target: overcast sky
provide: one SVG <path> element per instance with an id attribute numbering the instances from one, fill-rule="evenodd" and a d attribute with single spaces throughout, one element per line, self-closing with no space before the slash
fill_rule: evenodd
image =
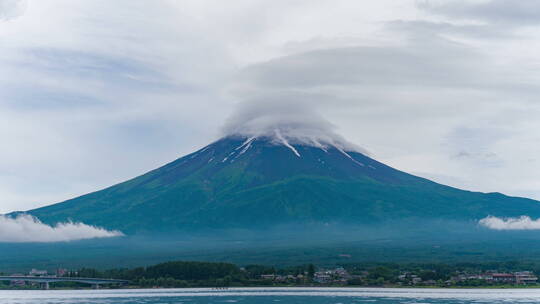
<path id="1" fill-rule="evenodd" d="M 321 1 L 317 0 L 271 1 L 243 0 L 234 1 L 42 0 L 0 0 L 0 212 L 24 210 L 60 201 L 114 184 L 145 172 L 203 146 L 219 137 L 222 127 L 238 103 L 279 101 L 292 104 L 300 102 L 333 123 L 346 139 L 368 150 L 373 157 L 396 168 L 460 188 L 489 192 L 494 191 L 540 199 L 540 1 L 394 1 Z"/>

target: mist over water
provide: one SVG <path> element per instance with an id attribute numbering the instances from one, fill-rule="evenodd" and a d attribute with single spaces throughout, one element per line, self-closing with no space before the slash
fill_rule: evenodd
<path id="1" fill-rule="evenodd" d="M 90 304 L 131 303 L 165 304 L 180 303 L 204 304 L 209 303 L 230 303 L 249 304 L 272 303 L 290 304 L 305 303 L 324 304 L 331 303 L 335 304 L 364 303 L 430 303 L 437 304 L 500 303 L 538 303 L 540 299 L 540 291 L 535 289 L 507 289 L 503 290 L 469 289 L 413 289 L 405 288 L 401 289 L 363 288 L 235 288 L 224 290 L 201 289 L 121 290 L 97 290 L 47 291 L 0 291 L 0 299 L 1 303 L 34 304 L 40 303 L 57 304 L 86 303 Z"/>

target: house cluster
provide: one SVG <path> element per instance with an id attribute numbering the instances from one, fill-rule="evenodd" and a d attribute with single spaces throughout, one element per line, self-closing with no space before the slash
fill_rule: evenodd
<path id="1" fill-rule="evenodd" d="M 440 286 L 444 285 L 448 286 L 461 285 L 471 286 L 488 285 L 501 285 L 505 284 L 512 285 L 538 284 L 538 278 L 530 271 L 524 271 L 508 273 L 493 271 L 478 273 L 462 272 L 456 273 L 448 279 L 443 280 L 439 279 L 429 279 L 425 277 L 427 276 L 417 272 L 406 271 L 391 279 L 385 279 L 392 283 L 396 283 L 400 285 L 433 286 Z M 357 271 L 352 274 L 342 267 L 331 269 L 321 269 L 313 274 L 312 279 L 307 273 L 292 275 L 266 274 L 260 275 L 260 279 L 280 283 L 304 283 L 311 282 L 324 285 L 354 285 L 358 284 L 362 285 L 374 283 L 374 279 L 370 277 L 370 272 L 366 271 Z M 438 277 L 430 275 L 428 277 Z"/>
<path id="2" fill-rule="evenodd" d="M 410 272 L 407 272 L 403 273 L 398 276 L 398 280 L 401 282 L 409 282 L 414 285 L 420 284 L 431 285 L 429 284 L 434 284 L 437 283 L 433 280 L 425 280 L 423 281 L 418 275 L 412 274 Z"/>
<path id="3" fill-rule="evenodd" d="M 313 282 L 321 284 L 346 284 L 349 280 L 353 278 L 344 268 L 339 267 L 334 269 L 321 270 L 314 273 L 313 278 Z M 291 275 L 265 274 L 260 276 L 261 279 L 270 281 L 279 282 L 303 281 L 308 278 L 308 273 L 303 273 L 305 274 Z"/>
<path id="4" fill-rule="evenodd" d="M 448 285 L 453 285 L 461 282 L 474 281 L 483 281 L 489 284 L 516 284 L 520 285 L 531 284 L 537 284 L 538 278 L 530 271 L 525 271 L 510 273 L 501 273 L 492 271 L 483 273 L 475 274 L 464 273 L 453 276 L 445 282 Z M 413 285 L 434 285 L 438 283 L 434 280 L 423 280 L 420 276 L 406 272 L 398 276 L 398 280 L 402 282 L 407 282 Z"/>
<path id="5" fill-rule="evenodd" d="M 307 276 L 304 274 L 292 275 L 288 275 L 268 274 L 264 274 L 259 277 L 263 280 L 279 282 L 295 281 L 302 280 Z"/>
<path id="6" fill-rule="evenodd" d="M 354 277 L 348 273 L 344 268 L 339 267 L 339 268 L 332 269 L 315 272 L 314 276 L 313 281 L 322 284 L 331 284 L 329 283 L 343 284 L 347 283 L 347 282 Z"/>
<path id="7" fill-rule="evenodd" d="M 464 274 L 453 277 L 450 279 L 457 282 L 471 280 L 483 280 L 490 283 L 507 284 L 532 284 L 537 283 L 538 279 L 531 271 L 520 271 L 522 272 L 506 273 L 490 272 L 479 274 L 468 275 Z"/>

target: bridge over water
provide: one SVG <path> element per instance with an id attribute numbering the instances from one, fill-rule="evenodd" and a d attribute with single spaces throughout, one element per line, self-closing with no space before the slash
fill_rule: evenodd
<path id="1" fill-rule="evenodd" d="M 99 285 L 108 284 L 114 284 L 125 285 L 129 283 L 129 281 L 125 280 L 110 279 L 94 278 L 72 277 L 43 276 L 0 276 L 0 281 L 16 281 L 35 282 L 39 283 L 43 289 L 49 289 L 49 283 L 56 282 L 74 282 L 90 284 L 93 288 L 98 289 Z"/>

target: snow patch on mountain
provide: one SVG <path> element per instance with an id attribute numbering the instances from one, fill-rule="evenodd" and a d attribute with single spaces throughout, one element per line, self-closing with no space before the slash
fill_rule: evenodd
<path id="1" fill-rule="evenodd" d="M 356 160 L 350 155 L 342 149 L 338 147 L 336 148 L 343 154 L 350 159 L 355 163 L 361 166 L 365 166 L 364 164 Z"/>
<path id="2" fill-rule="evenodd" d="M 242 149 L 239 154 L 238 154 L 236 158 L 243 154 L 250 148 L 252 143 L 256 138 L 254 137 L 250 137 L 240 146 L 235 149 L 236 150 L 242 148 Z"/>
<path id="3" fill-rule="evenodd" d="M 275 134 L 277 139 L 285 146 L 292 150 L 293 152 L 296 156 L 301 157 L 301 156 L 295 148 L 290 144 L 289 143 L 281 134 L 279 130 L 280 129 L 275 129 Z"/>

